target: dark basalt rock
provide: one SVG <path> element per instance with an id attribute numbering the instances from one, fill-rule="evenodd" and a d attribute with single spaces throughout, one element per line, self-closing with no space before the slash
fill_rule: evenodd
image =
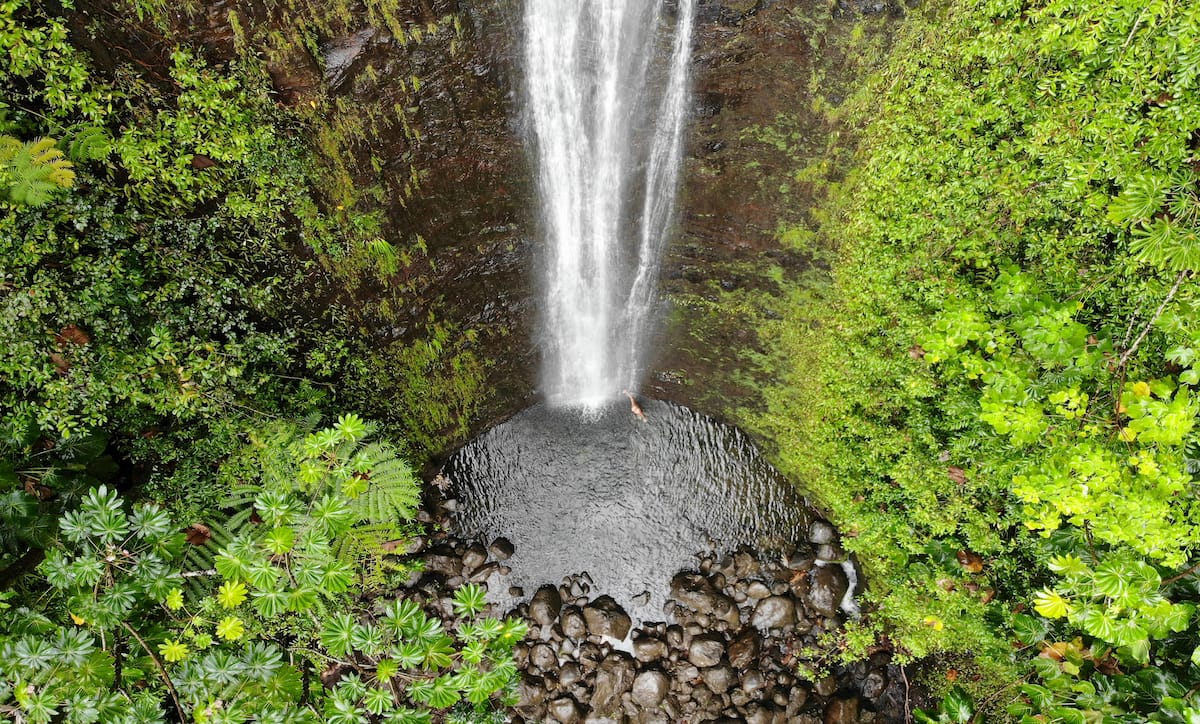
<path id="1" fill-rule="evenodd" d="M 752 625 L 762 629 L 781 629 L 789 627 L 796 623 L 796 608 L 794 600 L 789 597 L 781 596 L 773 596 L 761 600 L 755 607 L 753 616 L 751 620 Z"/>
<path id="2" fill-rule="evenodd" d="M 837 615 L 842 600 L 848 589 L 848 583 L 845 573 L 839 565 L 824 565 L 816 568 L 810 572 L 809 581 L 809 588 L 805 602 L 809 608 L 823 616 L 830 617 Z"/>
<path id="3" fill-rule="evenodd" d="M 623 653 L 613 653 L 606 657 L 599 666 L 592 689 L 593 693 L 590 703 L 592 713 L 604 715 L 610 714 L 619 708 L 621 696 L 630 690 L 635 680 L 636 672 L 633 660 Z"/>
<path id="4" fill-rule="evenodd" d="M 529 603 L 528 612 L 530 618 L 540 626 L 550 626 L 558 616 L 562 608 L 562 599 L 558 591 L 554 586 L 547 585 L 539 588 Z"/>
<path id="5" fill-rule="evenodd" d="M 583 715 L 583 712 L 577 701 L 570 697 L 561 697 L 550 702 L 547 708 L 547 713 L 553 720 L 562 724 L 574 724 L 580 721 Z"/>
<path id="6" fill-rule="evenodd" d="M 629 616 L 611 597 L 604 595 L 596 599 L 582 610 L 588 632 L 596 636 L 607 636 L 615 639 L 622 640 L 628 635 L 632 622 Z"/>
<path id="7" fill-rule="evenodd" d="M 732 640 L 728 647 L 728 657 L 731 665 L 739 669 L 744 669 L 756 660 L 760 651 L 760 638 L 757 632 L 752 629 L 747 629 Z"/>

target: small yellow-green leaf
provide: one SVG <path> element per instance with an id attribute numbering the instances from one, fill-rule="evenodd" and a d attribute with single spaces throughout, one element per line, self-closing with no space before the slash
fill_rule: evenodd
<path id="1" fill-rule="evenodd" d="M 221 638 L 227 641 L 235 641 L 241 639 L 245 632 L 244 625 L 240 618 L 233 616 L 228 616 L 218 623 L 216 630 L 217 635 Z"/>
<path id="2" fill-rule="evenodd" d="M 229 609 L 235 608 L 246 600 L 248 596 L 247 588 L 244 583 L 237 581 L 228 581 L 221 585 L 218 591 L 218 599 L 222 607 Z"/>
<path id="3" fill-rule="evenodd" d="M 1047 618 L 1053 619 L 1064 618 L 1071 612 L 1070 602 L 1058 593 L 1049 589 L 1045 589 L 1035 595 L 1034 607 L 1039 614 Z"/>
<path id="4" fill-rule="evenodd" d="M 159 645 L 158 648 L 159 654 L 168 662 L 174 663 L 184 659 L 188 653 L 188 649 L 187 645 L 176 640 L 170 639 Z"/>

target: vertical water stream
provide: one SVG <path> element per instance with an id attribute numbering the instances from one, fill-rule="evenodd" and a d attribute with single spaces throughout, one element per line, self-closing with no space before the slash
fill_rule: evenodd
<path id="1" fill-rule="evenodd" d="M 675 13 L 667 12 L 667 0 L 526 0 L 524 14 L 524 56 L 527 100 L 532 125 L 545 245 L 542 262 L 542 306 L 543 390 L 552 403 L 597 407 L 625 389 L 636 389 L 644 364 L 642 355 L 653 316 L 658 260 L 673 216 L 686 114 L 694 0 L 679 0 Z"/>

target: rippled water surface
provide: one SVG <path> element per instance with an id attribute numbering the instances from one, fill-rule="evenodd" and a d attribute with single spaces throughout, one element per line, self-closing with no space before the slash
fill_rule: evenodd
<path id="1" fill-rule="evenodd" d="M 528 595 L 545 583 L 558 583 L 567 575 L 586 571 L 595 583 L 595 591 L 612 595 L 636 620 L 661 620 L 670 577 L 679 570 L 696 567 L 696 553 L 748 544 L 771 547 L 802 540 L 812 513 L 804 499 L 763 459 L 746 435 L 733 428 L 679 406 L 648 400 L 642 402 L 647 422 L 632 415 L 628 403 L 614 404 L 586 417 L 577 410 L 534 406 L 468 444 L 447 463 L 446 473 L 454 483 L 460 507 L 456 522 L 460 534 L 487 540 L 504 535 L 515 545 L 508 585 L 522 586 Z M 517 603 L 494 590 L 501 605 Z"/>

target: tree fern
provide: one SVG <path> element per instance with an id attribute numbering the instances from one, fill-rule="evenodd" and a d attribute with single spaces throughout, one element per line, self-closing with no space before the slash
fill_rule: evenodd
<path id="1" fill-rule="evenodd" d="M 355 498 L 355 509 L 362 521 L 376 523 L 411 519 L 420 503 L 420 488 L 413 469 L 404 461 L 398 457 L 396 449 L 388 443 L 372 442 L 361 447 L 353 457 L 353 468 L 366 470 L 367 491 Z"/>
<path id="2" fill-rule="evenodd" d="M 243 452 L 229 461 L 222 470 L 229 491 L 222 506 L 232 512 L 223 529 L 213 532 L 213 542 L 189 552 L 189 563 L 210 569 L 216 549 L 240 534 L 263 539 L 276 525 L 297 525 L 298 536 L 321 519 L 312 513 L 315 500 L 325 505 L 333 501 L 345 509 L 353 525 L 333 538 L 331 552 L 341 561 L 364 567 L 364 577 L 379 583 L 386 571 L 397 566 L 387 564 L 384 558 L 398 543 L 412 534 L 410 522 L 420 502 L 420 483 L 411 467 L 399 457 L 393 444 L 369 440 L 376 428 L 353 415 L 340 418 L 334 426 L 316 430 L 316 419 L 278 424 L 256 432 Z M 308 515 L 296 514 L 308 509 Z"/>
<path id="3" fill-rule="evenodd" d="M 94 126 L 84 126 L 75 130 L 70 138 L 68 155 L 74 162 L 81 162 L 102 159 L 109 155 L 113 148 L 113 142 L 107 131 L 102 128 Z"/>
<path id="4" fill-rule="evenodd" d="M 10 202 L 20 205 L 36 206 L 48 202 L 55 192 L 73 185 L 75 176 L 72 164 L 57 147 L 57 140 L 50 138 L 42 138 L 27 142 L 6 135 L 0 137 L 0 182 L 3 186 L 3 192 Z"/>

